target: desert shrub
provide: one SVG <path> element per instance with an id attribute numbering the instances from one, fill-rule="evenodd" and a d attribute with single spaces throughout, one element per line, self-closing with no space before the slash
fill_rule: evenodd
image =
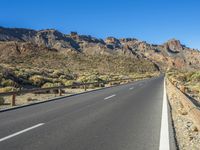
<path id="1" fill-rule="evenodd" d="M 27 98 L 27 102 L 34 101 L 38 100 L 30 97 L 29 97 Z"/>
<path id="2" fill-rule="evenodd" d="M 61 83 L 63 81 L 57 78 L 52 78 L 48 81 L 51 81 L 53 83 L 59 83 L 60 82 Z"/>
<path id="3" fill-rule="evenodd" d="M 100 79 L 104 81 L 107 81 L 112 80 L 112 76 L 110 75 L 103 75 L 99 76 Z"/>
<path id="4" fill-rule="evenodd" d="M 109 82 L 109 84 L 107 85 L 111 86 L 116 85 L 120 85 L 120 81 L 117 81 L 113 82 Z"/>
<path id="5" fill-rule="evenodd" d="M 42 88 L 44 88 L 54 87 L 54 84 L 49 82 L 48 82 L 44 84 L 43 83 Z"/>
<path id="6" fill-rule="evenodd" d="M 112 80 L 120 80 L 122 78 L 119 76 L 114 76 L 113 75 Z"/>
<path id="7" fill-rule="evenodd" d="M 54 79 L 49 77 L 45 77 L 46 82 L 51 82 L 49 83 L 58 82 L 57 79 L 55 82 Z"/>
<path id="8" fill-rule="evenodd" d="M 35 76 L 31 76 L 29 79 L 29 80 L 32 84 L 37 86 L 41 86 L 50 80 L 47 80 L 49 79 L 42 76 L 38 75 L 33 75 Z"/>
<path id="9" fill-rule="evenodd" d="M 0 105 L 2 105 L 6 102 L 5 101 L 3 97 L 0 97 Z"/>
<path id="10" fill-rule="evenodd" d="M 17 84 L 15 82 L 9 79 L 3 79 L 1 83 L 1 85 L 5 87 L 10 86 L 15 86 Z"/>
<path id="11" fill-rule="evenodd" d="M 77 81 L 80 82 L 99 82 L 104 81 L 102 79 L 97 76 L 99 75 L 90 75 L 88 76 L 80 76 Z"/>
<path id="12" fill-rule="evenodd" d="M 26 73 L 27 71 L 30 76 L 38 75 L 42 75 L 42 73 L 38 70 L 40 69 L 36 68 L 34 69 L 28 69 L 27 68 Z"/>
<path id="13" fill-rule="evenodd" d="M 59 78 L 61 75 L 65 75 L 64 74 L 63 72 L 59 70 L 55 70 L 52 74 L 51 76 L 55 78 Z"/>
<path id="14" fill-rule="evenodd" d="M 90 88 L 94 88 L 101 87 L 105 87 L 105 84 L 103 83 L 93 83 L 95 84 L 91 84 L 87 87 Z"/>
<path id="15" fill-rule="evenodd" d="M 194 85 L 190 84 L 189 87 L 191 91 L 197 94 L 199 94 L 200 92 L 200 84 L 192 84 Z"/>
<path id="16" fill-rule="evenodd" d="M 27 98 L 27 102 L 32 101 L 33 101 L 33 98 L 29 97 Z"/>
<path id="17" fill-rule="evenodd" d="M 27 71 L 20 71 L 22 70 L 15 72 L 16 77 L 19 78 L 26 79 L 27 81 L 29 77 L 33 76 L 33 75 L 31 72 Z"/>
<path id="18" fill-rule="evenodd" d="M 103 80 L 99 78 L 98 75 L 92 75 L 87 77 L 87 82 L 99 82 Z"/>
<path id="19" fill-rule="evenodd" d="M 184 75 L 186 77 L 186 81 L 189 82 L 191 80 L 191 76 L 195 73 L 193 72 L 185 72 Z"/>
<path id="20" fill-rule="evenodd" d="M 61 79 L 66 79 L 66 76 L 64 75 L 62 75 L 58 78 Z"/>
<path id="21" fill-rule="evenodd" d="M 65 80 L 62 82 L 65 86 L 72 85 L 75 83 L 75 80 Z"/>
<path id="22" fill-rule="evenodd" d="M 87 77 L 85 76 L 79 76 L 77 80 L 79 82 L 87 82 Z"/>
<path id="23" fill-rule="evenodd" d="M 91 84 L 87 86 L 88 88 L 92 89 L 95 88 L 100 86 L 97 84 Z"/>
<path id="24" fill-rule="evenodd" d="M 62 86 L 62 84 L 60 83 L 50 83 L 49 82 L 45 83 L 43 86 L 42 84 L 42 88 L 56 87 Z"/>
<path id="25" fill-rule="evenodd" d="M 191 77 L 191 80 L 194 81 L 195 81 L 199 82 L 200 80 L 200 72 L 198 72 L 194 73 Z"/>
<path id="26" fill-rule="evenodd" d="M 58 78 L 61 79 L 72 80 L 76 78 L 74 76 L 69 74 L 64 74 L 66 75 L 62 75 Z"/>
<path id="27" fill-rule="evenodd" d="M 187 79 L 185 75 L 183 74 L 176 74 L 176 77 L 175 78 L 180 81 L 183 82 L 187 81 Z"/>
<path id="28" fill-rule="evenodd" d="M 78 80 L 76 81 L 84 83 L 93 82 L 105 82 L 105 80 L 102 80 L 104 79 L 98 77 L 98 75 L 87 75 L 89 76 L 83 75 L 84 76 L 79 76 Z M 96 84 L 92 84 L 88 85 L 88 88 L 93 88 L 98 87 L 101 85 L 98 83 L 94 83 Z M 102 86 L 103 87 L 105 83 L 102 83 L 101 87 Z"/>
<path id="29" fill-rule="evenodd" d="M 16 89 L 13 87 L 2 87 L 4 88 L 0 88 L 0 93 L 9 92 L 13 91 L 14 90 Z"/>

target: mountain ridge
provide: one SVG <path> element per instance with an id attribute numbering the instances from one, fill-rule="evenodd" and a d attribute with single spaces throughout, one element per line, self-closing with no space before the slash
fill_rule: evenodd
<path id="1" fill-rule="evenodd" d="M 31 49 L 29 47 L 35 47 L 35 49 L 47 49 L 55 51 L 64 55 L 69 55 L 69 53 L 83 53 L 89 55 L 117 55 L 139 59 L 143 60 L 144 59 L 148 60 L 154 63 L 164 70 L 171 68 L 184 69 L 200 69 L 200 52 L 197 50 L 189 48 L 184 45 L 178 40 L 172 39 L 166 42 L 161 45 L 157 44 L 150 44 L 144 41 L 139 40 L 135 38 L 122 38 L 118 39 L 114 37 L 108 37 L 105 39 L 96 38 L 89 35 L 80 35 L 76 32 L 72 32 L 69 34 L 64 34 L 54 29 L 37 30 L 20 28 L 8 28 L 0 27 L 0 50 L 1 52 L 5 51 L 6 43 L 10 44 L 11 41 L 16 43 L 12 45 L 20 45 L 20 43 L 24 43 L 21 45 L 30 45 L 25 47 L 21 49 L 27 49 L 27 51 L 23 50 L 21 54 L 26 52 L 28 53 Z M 17 46 L 12 46 L 18 51 Z M 11 50 L 9 48 L 7 51 Z"/>

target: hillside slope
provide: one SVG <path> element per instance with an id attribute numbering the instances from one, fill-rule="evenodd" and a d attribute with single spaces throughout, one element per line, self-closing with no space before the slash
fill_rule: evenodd
<path id="1" fill-rule="evenodd" d="M 149 75 L 172 68 L 192 70 L 200 69 L 200 53 L 199 51 L 188 48 L 180 43 L 180 41 L 173 39 L 161 45 L 147 44 L 149 43 L 132 38 L 128 38 L 118 39 L 113 37 L 109 37 L 104 40 L 85 35 L 79 35 L 75 32 L 72 32 L 68 35 L 53 29 L 42 30 L 38 31 L 29 29 L 9 28 L 0 27 L 0 87 L 26 87 L 26 85 L 30 86 L 44 87 L 60 85 L 66 85 L 76 81 L 84 82 L 128 77 L 132 77 L 138 75 Z"/>
<path id="2" fill-rule="evenodd" d="M 158 65 L 162 69 L 172 68 L 193 69 L 200 69 L 200 52 L 197 50 L 191 49 L 181 44 L 179 40 L 173 39 L 168 41 L 162 45 L 158 45 L 146 43 L 145 41 L 141 41 L 137 39 L 132 38 L 128 38 L 118 39 L 113 37 L 109 37 L 104 40 L 89 36 L 85 35 L 79 35 L 75 32 L 71 32 L 69 35 L 65 34 L 53 29 L 50 29 L 37 31 L 29 29 L 11 28 L 6 28 L 0 27 L 0 45 L 1 57 L 9 59 L 10 55 L 5 55 L 6 53 L 10 53 L 8 49 L 10 49 L 5 47 L 5 42 L 14 42 L 18 44 L 23 42 L 31 44 L 39 47 L 36 49 L 48 49 L 56 51 L 60 54 L 62 54 L 66 56 L 70 54 L 81 54 L 97 56 L 102 55 L 111 56 L 116 55 L 125 57 L 129 57 L 133 58 L 137 60 L 146 60 L 154 63 Z M 37 53 L 33 48 L 30 48 L 30 51 Z M 26 53 L 24 50 L 22 54 Z M 30 52 L 27 49 L 27 53 Z"/>

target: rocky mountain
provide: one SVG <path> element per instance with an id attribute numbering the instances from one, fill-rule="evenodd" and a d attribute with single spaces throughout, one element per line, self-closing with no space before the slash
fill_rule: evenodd
<path id="1" fill-rule="evenodd" d="M 153 63 L 161 69 L 177 68 L 180 69 L 200 69 L 200 52 L 197 50 L 191 49 L 182 44 L 179 40 L 174 39 L 170 40 L 165 43 L 161 45 L 150 44 L 144 41 L 139 40 L 134 38 L 126 38 L 118 39 L 114 37 L 109 37 L 105 39 L 105 40 L 86 35 L 80 35 L 75 32 L 71 32 L 70 34 L 64 34 L 58 31 L 53 29 L 41 30 L 38 31 L 29 29 L 11 28 L 6 28 L 0 27 L 0 59 L 4 61 L 9 60 L 13 57 L 19 56 L 21 59 L 21 56 L 27 57 L 25 56 L 32 54 L 32 56 L 41 55 L 45 53 L 52 52 L 61 54 L 67 56 L 72 53 L 75 54 L 81 54 L 93 56 L 112 56 L 114 55 L 127 57 L 132 58 L 138 60 L 144 60 Z"/>

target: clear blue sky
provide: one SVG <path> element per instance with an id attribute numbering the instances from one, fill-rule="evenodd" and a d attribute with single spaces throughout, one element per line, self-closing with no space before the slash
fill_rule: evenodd
<path id="1" fill-rule="evenodd" d="M 134 37 L 151 43 L 155 43 L 159 44 L 164 42 L 169 39 L 174 38 L 180 39 L 183 43 L 190 47 L 200 49 L 200 0 L 1 0 L 0 9 L 0 26 L 9 27 L 18 27 L 38 29 L 54 28 L 68 34 L 71 31 L 76 31 L 82 34 L 89 34 L 96 37 L 103 38 L 109 36 L 113 36 L 118 38 L 125 37 Z"/>

